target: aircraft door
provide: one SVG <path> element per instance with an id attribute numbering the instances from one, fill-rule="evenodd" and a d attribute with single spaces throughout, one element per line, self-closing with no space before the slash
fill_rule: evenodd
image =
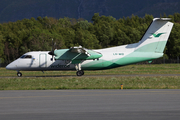
<path id="1" fill-rule="evenodd" d="M 43 53 L 39 54 L 39 67 L 43 68 L 46 67 L 47 67 L 47 54 Z"/>

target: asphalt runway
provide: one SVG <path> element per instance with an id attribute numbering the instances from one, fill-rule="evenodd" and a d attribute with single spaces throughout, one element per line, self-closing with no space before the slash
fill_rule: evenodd
<path id="1" fill-rule="evenodd" d="M 149 89 L 141 90 L 46 90 L 14 91 L 0 91 L 0 120 L 121 120 L 119 119 L 126 120 L 176 120 L 180 119 L 180 89 L 163 89 L 157 90 Z"/>

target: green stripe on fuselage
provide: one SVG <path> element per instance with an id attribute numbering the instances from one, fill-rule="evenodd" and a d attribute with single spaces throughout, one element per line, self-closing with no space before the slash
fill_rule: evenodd
<path id="1" fill-rule="evenodd" d="M 145 45 L 135 50 L 135 52 L 158 52 L 163 53 L 164 49 L 166 45 L 167 41 L 159 41 L 161 42 L 156 42 Z"/>
<path id="2" fill-rule="evenodd" d="M 98 69 L 96 70 L 101 69 L 107 69 L 114 68 L 122 66 L 136 63 L 146 61 L 152 60 L 157 58 L 162 57 L 163 54 L 155 53 L 146 53 L 138 52 L 134 52 L 124 57 L 119 59 L 115 59 L 110 61 L 108 61 L 101 59 L 98 61 L 93 61 L 84 65 L 82 65 L 82 69 L 87 70 Z M 140 56 L 143 54 L 147 55 L 143 57 L 144 56 Z M 155 58 L 152 56 L 156 56 Z"/>
<path id="3" fill-rule="evenodd" d="M 159 58 L 163 56 L 163 55 L 162 51 L 161 53 L 156 51 L 156 50 L 163 51 L 164 49 L 163 45 L 164 47 L 166 43 L 166 41 L 160 41 L 162 42 L 157 42 L 148 44 L 141 47 L 137 49 L 133 52 L 121 58 L 111 59 L 113 60 L 108 61 L 104 59 L 103 58 L 103 57 L 98 60 L 100 61 L 93 61 L 89 63 L 85 64 L 82 64 L 82 69 L 87 70 L 98 69 L 96 70 L 101 69 L 107 69 L 114 68 L 122 66 L 136 63 L 146 61 L 148 61 Z M 161 48 L 156 48 L 159 47 Z M 143 52 L 144 51 L 146 52 Z"/>

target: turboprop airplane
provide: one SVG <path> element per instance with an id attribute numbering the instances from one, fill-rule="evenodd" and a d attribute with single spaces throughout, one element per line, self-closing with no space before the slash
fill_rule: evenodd
<path id="1" fill-rule="evenodd" d="M 19 71 L 39 71 L 62 70 L 76 70 L 77 72 L 76 71 L 77 76 L 81 76 L 85 74 L 83 70 L 98 70 L 114 68 L 127 65 L 136 63 L 144 61 L 151 61 L 151 60 L 159 58 L 163 56 L 163 52 L 173 26 L 173 22 L 168 22 L 172 19 L 168 18 L 154 18 L 152 22 L 139 42 L 137 43 L 125 45 L 102 49 L 92 50 L 81 47 L 81 46 L 77 47 L 73 47 L 69 49 L 61 49 L 49 51 L 35 51 L 26 53 L 19 58 L 8 65 L 7 64 L 6 69 L 12 70 L 16 70 L 17 72 L 17 76 L 21 77 L 22 75 L 23 74 Z"/>

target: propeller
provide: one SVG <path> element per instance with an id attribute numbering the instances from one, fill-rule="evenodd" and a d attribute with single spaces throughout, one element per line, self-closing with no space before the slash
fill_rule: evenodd
<path id="1" fill-rule="evenodd" d="M 48 52 L 49 55 L 53 55 L 52 56 L 51 60 L 53 61 L 53 56 L 55 55 L 54 52 L 54 47 L 53 38 L 52 40 L 52 48 L 50 52 Z M 55 42 L 55 44 L 56 44 L 56 43 Z"/>

